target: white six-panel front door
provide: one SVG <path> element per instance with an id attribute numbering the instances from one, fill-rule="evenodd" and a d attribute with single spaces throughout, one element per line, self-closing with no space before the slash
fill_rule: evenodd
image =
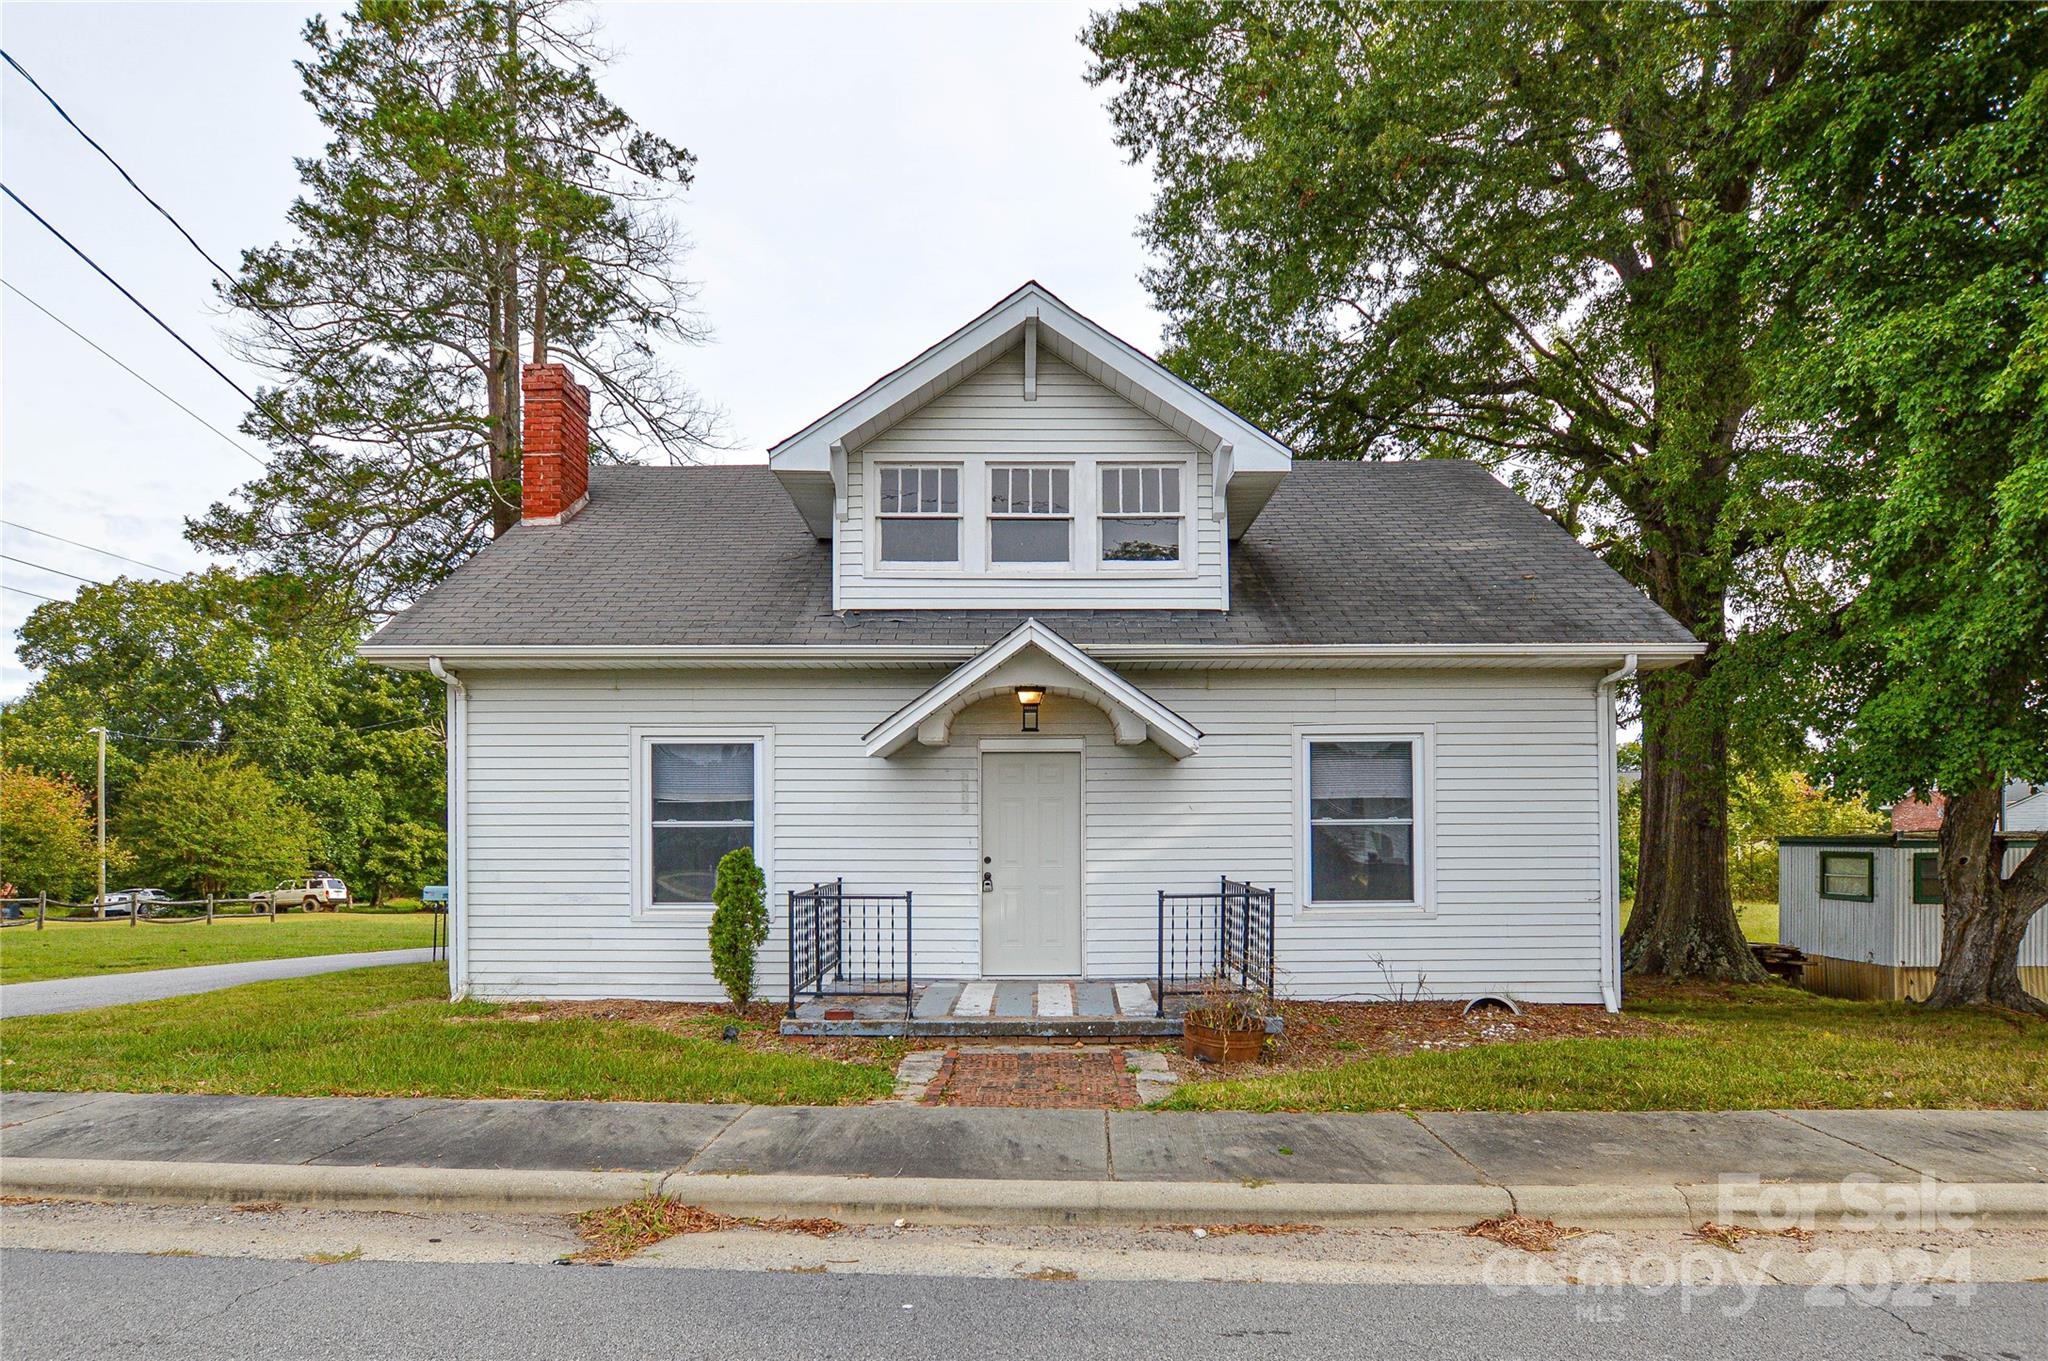
<path id="1" fill-rule="evenodd" d="M 1081 972 L 1081 896 L 1080 821 L 1081 757 L 1078 752 L 1020 753 L 987 752 L 982 755 L 982 970 L 988 976 L 1077 975 Z"/>

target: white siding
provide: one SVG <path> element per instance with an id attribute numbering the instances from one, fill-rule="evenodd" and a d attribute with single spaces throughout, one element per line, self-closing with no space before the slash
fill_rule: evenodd
<path id="1" fill-rule="evenodd" d="M 1226 604 L 1225 531 L 1213 515 L 1213 470 L 1210 456 L 1111 391 L 1040 350 L 1036 400 L 1024 401 L 1022 351 L 1009 352 L 865 445 L 848 452 L 846 516 L 836 528 L 839 609 L 981 608 L 1223 608 Z M 1100 567 L 1095 561 L 1096 464 L 1120 459 L 1185 461 L 1184 562 L 1176 569 Z M 985 468 L 989 464 L 1049 461 L 1073 464 L 1074 562 L 1068 570 L 1020 572 L 987 565 L 982 529 L 988 506 Z M 876 463 L 901 460 L 961 463 L 962 561 L 957 568 L 905 570 L 871 561 Z"/>
<path id="2" fill-rule="evenodd" d="M 1204 731 L 1200 751 L 1178 764 L 1151 746 L 1115 747 L 1102 714 L 1079 701 L 1049 695 L 1042 718 L 1045 737 L 1084 737 L 1085 968 L 1092 977 L 1146 977 L 1153 969 L 1157 891 L 1205 891 L 1222 873 L 1278 888 L 1278 968 L 1285 993 L 1330 998 L 1504 992 L 1533 1001 L 1601 1001 L 1599 714 L 1592 673 L 1485 671 L 1132 673 L 1131 678 Z M 938 678 L 935 671 L 474 672 L 468 679 L 466 959 L 471 987 L 481 996 L 712 998 L 703 911 L 657 920 L 632 910 L 630 771 L 635 727 L 772 729 L 773 832 L 766 853 L 778 923 L 760 966 L 765 992 L 782 991 L 782 893 L 813 881 L 844 875 L 850 891 L 915 891 L 920 974 L 970 977 L 979 970 L 979 737 L 1016 737 L 1015 702 L 993 699 L 960 715 L 950 745 L 877 760 L 862 754 L 861 734 Z M 1433 732 L 1434 899 L 1428 911 L 1300 911 L 1295 750 L 1300 726 Z"/>

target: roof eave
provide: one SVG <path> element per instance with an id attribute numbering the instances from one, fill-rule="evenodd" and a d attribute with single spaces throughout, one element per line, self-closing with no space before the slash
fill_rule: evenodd
<path id="1" fill-rule="evenodd" d="M 1070 644 L 1099 662 L 1187 664 L 1207 661 L 1244 668 L 1322 666 L 1338 670 L 1348 666 L 1438 668 L 1525 666 L 1550 668 L 1609 667 L 1635 655 L 1643 672 L 1677 666 L 1705 652 L 1704 643 L 1617 641 L 1584 643 L 1457 644 L 1304 644 L 1126 643 Z M 978 642 L 914 644 L 814 643 L 801 644 L 609 645 L 478 645 L 365 644 L 356 651 L 361 660 L 398 669 L 426 670 L 432 657 L 448 666 L 475 669 L 593 669 L 658 666 L 847 666 L 956 664 L 986 651 L 990 644 Z"/>

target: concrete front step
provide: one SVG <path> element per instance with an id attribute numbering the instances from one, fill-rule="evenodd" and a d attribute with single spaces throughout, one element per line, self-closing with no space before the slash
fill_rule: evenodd
<path id="1" fill-rule="evenodd" d="M 811 998 L 801 1001 L 795 1014 L 781 1022 L 785 1035 L 854 1037 L 1096 1039 L 1178 1037 L 1182 1032 L 1181 1014 L 1195 999 L 1176 993 L 1167 998 L 1166 1015 L 1160 1015 L 1153 983 L 1142 981 L 1050 979 L 1046 980 L 951 980 L 919 985 L 906 1017 L 903 995 Z M 1268 1028 L 1276 1033 L 1280 1026 L 1274 1017 Z"/>
<path id="2" fill-rule="evenodd" d="M 1172 1037 L 1182 1033 L 1178 1012 L 1186 999 L 1169 998 L 1169 1015 L 1159 1016 L 1152 984 L 1140 981 L 984 979 L 939 981 L 917 987 L 908 1018 L 899 997 L 826 998 L 805 1000 L 781 1026 L 786 1035 L 881 1037 L 1087 1039 Z"/>
<path id="3" fill-rule="evenodd" d="M 1046 1040 L 1178 1037 L 1183 1030 L 1181 1019 L 1174 1015 L 1165 1016 L 969 1017 L 903 1018 L 899 1011 L 895 1017 L 828 1018 L 800 1016 L 782 1020 L 781 1032 L 792 1036 L 824 1036 L 938 1038 L 1037 1038 Z"/>

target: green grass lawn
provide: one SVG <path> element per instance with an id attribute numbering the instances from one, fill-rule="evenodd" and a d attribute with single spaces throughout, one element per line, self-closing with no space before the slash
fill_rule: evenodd
<path id="1" fill-rule="evenodd" d="M 1746 939 L 1753 944 L 1779 942 L 1779 905 L 1775 900 L 1763 901 L 1747 901 L 1737 900 L 1735 906 L 1739 925 Z M 1625 897 L 1620 904 L 1620 923 L 1625 930 L 1633 906 L 1633 900 Z"/>
<path id="2" fill-rule="evenodd" d="M 1671 1033 L 1499 1044 L 1370 1059 L 1331 1067 L 1183 1086 L 1167 1104 L 1176 1108 L 1305 1111 L 1743 1109 L 1786 1107 L 2048 1107 L 2048 1021 L 2003 1015 L 1926 1012 L 1910 1005 L 1828 999 L 1783 985 L 1636 989 L 1625 1002 L 1629 1015 L 1670 1023 Z"/>
<path id="3" fill-rule="evenodd" d="M 124 918 L 101 922 L 50 922 L 39 932 L 31 925 L 16 925 L 0 930 L 0 984 L 195 965 L 427 946 L 433 935 L 433 917 L 423 914 L 290 913 L 276 918 L 218 918 L 210 926 L 201 919 L 145 920 L 132 925 Z"/>
<path id="4" fill-rule="evenodd" d="M 703 1039 L 620 1020 L 522 1019 L 495 1004 L 446 1001 L 446 970 L 440 965 L 403 965 L 255 984 L 199 995 L 88 1012 L 0 1020 L 0 1088 L 11 1090 L 103 1090 L 291 1095 L 376 1095 L 817 1104 L 856 1103 L 888 1094 L 893 1080 L 889 1066 L 723 1044 L 709 1022 Z"/>

